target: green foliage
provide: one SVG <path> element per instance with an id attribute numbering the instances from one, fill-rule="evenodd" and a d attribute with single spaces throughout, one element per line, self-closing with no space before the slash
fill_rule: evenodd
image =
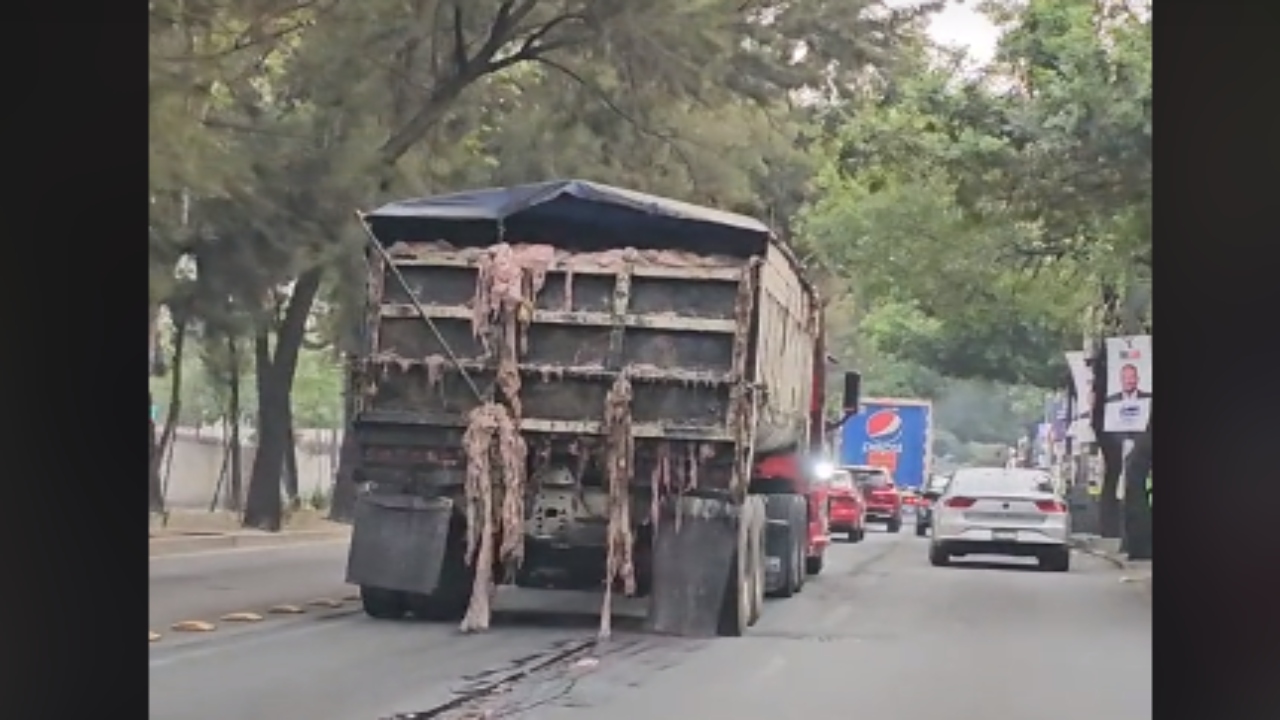
<path id="1" fill-rule="evenodd" d="M 1106 287 L 1149 310 L 1150 222 L 1150 33 L 1148 17 L 1117 0 L 1100 3 L 1047 0 L 985 4 L 1006 30 L 995 64 L 983 75 L 961 76 L 955 59 L 929 46 L 921 29 L 940 1 L 891 12 L 873 0 L 757 4 L 726 0 L 430 0 L 414 3 L 277 0 L 151 2 L 150 300 L 193 318 L 183 389 L 184 422 L 217 420 L 227 411 L 230 379 L 238 374 L 243 415 L 253 419 L 257 410 L 253 337 L 265 331 L 277 346 L 302 343 L 291 404 L 298 427 L 333 427 L 341 423 L 341 375 L 336 350 L 352 351 L 363 302 L 363 241 L 351 213 L 403 196 L 563 177 L 587 177 L 746 213 L 768 220 L 797 245 L 828 296 L 829 348 L 847 365 L 864 371 L 867 395 L 927 397 L 938 403 L 940 448 L 967 459 L 1008 441 L 1040 411 L 1030 386 L 1056 385 L 1062 376 L 1061 350 L 1077 344 L 1083 315 Z M 304 338 L 281 338 L 292 290 L 319 275 L 320 292 L 299 309 L 310 320 Z M 183 257 L 195 261 L 195 277 L 176 277 Z M 167 379 L 154 380 L 155 397 L 168 397 Z"/>
<path id="2" fill-rule="evenodd" d="M 1062 379 L 1062 351 L 1079 343 L 1085 309 L 1099 303 L 1103 287 L 1131 287 L 1145 283 L 1150 256 L 1150 64 L 1149 21 L 1118 3 L 1084 4 L 1061 0 L 1033 0 L 1029 3 L 987 6 L 1007 28 L 995 66 L 983 76 L 964 78 L 920 52 L 908 73 L 896 75 L 826 119 L 834 129 L 818 181 L 818 197 L 804 211 L 799 229 L 805 248 L 846 285 L 863 307 L 852 332 L 873 335 L 879 353 L 950 376 L 1052 387 Z"/>
<path id="3" fill-rule="evenodd" d="M 342 389 L 343 377 L 340 364 L 334 361 L 332 352 L 304 350 L 301 355 L 292 397 L 295 427 L 312 429 L 338 429 L 342 427 Z M 212 425 L 228 420 L 229 386 L 227 376 L 211 366 L 208 359 L 193 354 L 183 359 L 182 413 L 179 421 L 182 426 Z M 240 380 L 241 423 L 244 428 L 252 428 L 256 422 L 257 404 L 256 381 L 248 360 Z M 162 423 L 167 409 L 170 405 L 170 376 L 150 378 L 152 397 L 160 410 L 159 419 Z"/>

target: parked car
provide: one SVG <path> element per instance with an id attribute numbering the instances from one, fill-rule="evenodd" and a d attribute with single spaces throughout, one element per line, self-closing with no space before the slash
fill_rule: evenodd
<path id="1" fill-rule="evenodd" d="M 833 533 L 844 533 L 849 542 L 859 542 L 864 539 L 866 528 L 866 500 L 848 470 L 836 470 L 832 477 L 829 486 L 829 531 Z"/>
<path id="2" fill-rule="evenodd" d="M 934 566 L 946 566 L 953 557 L 977 554 L 1036 558 L 1042 569 L 1059 572 L 1069 571 L 1071 519 L 1067 503 L 1055 492 L 1052 478 L 1044 471 L 1024 468 L 971 468 L 957 471 L 934 502 L 929 558 Z"/>
<path id="3" fill-rule="evenodd" d="M 916 513 L 916 535 L 922 537 L 927 535 L 932 523 L 932 498 L 942 494 L 950 477 L 943 475 L 935 475 L 930 477 L 929 484 L 921 494 Z"/>
<path id="4" fill-rule="evenodd" d="M 889 472 L 885 468 L 874 466 L 845 466 L 841 469 L 848 471 L 865 499 L 866 508 L 865 515 L 867 521 L 883 523 L 887 532 L 898 533 L 902 524 L 902 499 Z"/>

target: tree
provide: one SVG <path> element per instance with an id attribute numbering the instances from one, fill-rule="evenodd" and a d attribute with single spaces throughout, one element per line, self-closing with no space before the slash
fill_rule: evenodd
<path id="1" fill-rule="evenodd" d="M 430 0 L 408 5 L 380 0 L 358 4 L 305 0 L 245 0 L 231 3 L 152 2 L 153 184 L 152 232 L 153 302 L 164 303 L 169 267 L 184 253 L 198 257 L 203 292 L 192 313 L 228 336 L 254 338 L 260 444 L 250 482 L 246 525 L 278 527 L 280 478 L 290 456 L 293 382 L 307 323 L 318 297 L 341 309 L 362 302 L 350 270 L 361 243 L 349 213 L 392 197 L 572 169 L 677 195 L 772 216 L 783 225 L 807 195 L 808 159 L 794 149 L 804 114 L 792 107 L 796 92 L 846 97 L 871 67 L 890 63 L 899 37 L 919 31 L 921 19 L 939 3 L 898 11 L 873 12 L 870 0 L 837 6 L 815 0 L 761 8 L 728 0 L 566 0 Z M 534 131 L 571 137 L 587 159 L 569 166 L 566 153 L 553 160 Z M 732 142 L 716 144 L 713 131 L 732 129 Z"/>
<path id="2" fill-rule="evenodd" d="M 1097 303 L 1108 287 L 1133 286 L 1149 257 L 1149 48 L 1146 21 L 1117 3 L 1092 5 L 1052 0 L 1038 0 L 1024 5 L 989 6 L 1008 28 L 994 68 L 985 75 L 965 79 L 956 73 L 954 59 L 922 47 L 902 61 L 911 71 L 891 76 L 824 120 L 835 129 L 819 184 L 821 197 L 803 215 L 802 238 L 824 265 L 848 280 L 868 305 L 884 302 L 904 304 L 935 323 L 898 324 L 885 347 L 903 359 L 923 360 L 947 375 L 1054 386 L 1062 371 L 1061 353 L 1079 337 L 1084 309 Z"/>

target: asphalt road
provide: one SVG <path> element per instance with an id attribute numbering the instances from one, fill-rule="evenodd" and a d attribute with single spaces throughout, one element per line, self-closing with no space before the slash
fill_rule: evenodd
<path id="1" fill-rule="evenodd" d="M 276 604 L 304 604 L 313 599 L 328 597 L 339 599 L 356 591 L 343 582 L 348 540 L 274 547 L 216 550 L 194 554 L 152 557 L 150 561 L 150 624 L 153 631 L 165 633 L 171 624 L 186 620 L 216 621 L 223 614 L 243 611 L 262 612 Z"/>
<path id="2" fill-rule="evenodd" d="M 1016 560 L 1003 565 L 961 561 L 951 568 L 932 568 L 926 560 L 925 541 L 906 530 L 894 537 L 872 530 L 863 544 L 833 546 L 825 571 L 793 599 L 770 602 L 762 621 L 741 639 L 687 640 L 616 631 L 613 641 L 595 647 L 591 619 L 557 615 L 505 617 L 487 635 L 461 636 L 450 626 L 370 621 L 354 605 L 195 635 L 169 636 L 151 646 L 151 716 L 160 720 L 220 720 L 233 717 L 286 717 L 304 720 L 380 720 L 388 718 L 567 720 L 645 720 L 673 717 L 737 720 L 774 720 L 794 713 L 816 720 L 846 718 L 851 712 L 900 720 L 1140 720 L 1151 717 L 1150 601 L 1103 561 L 1076 554 L 1071 574 L 1041 573 Z M 595 598 L 519 591 L 504 595 L 498 608 L 594 608 Z M 297 576 L 313 582 L 325 564 L 340 578 L 342 551 L 292 548 L 280 555 L 299 557 Z M 292 571 L 280 564 L 272 574 L 279 589 L 287 589 Z"/>

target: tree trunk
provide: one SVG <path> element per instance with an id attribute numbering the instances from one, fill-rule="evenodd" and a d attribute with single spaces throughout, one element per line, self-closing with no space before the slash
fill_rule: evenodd
<path id="1" fill-rule="evenodd" d="M 160 478 L 160 466 L 174 439 L 182 408 L 181 395 L 183 374 L 182 367 L 187 325 L 187 319 L 184 312 L 175 314 L 174 345 L 171 366 L 171 395 L 163 431 L 158 445 L 152 454 L 150 466 L 150 473 L 158 487 L 159 509 L 163 511 L 165 503 L 165 484 Z"/>
<path id="2" fill-rule="evenodd" d="M 281 528 L 282 517 L 281 486 L 286 454 L 290 446 L 291 424 L 290 398 L 294 376 L 309 314 L 319 288 L 322 272 L 320 268 L 312 268 L 299 277 L 277 332 L 274 354 L 269 346 L 267 328 L 262 327 L 255 338 L 255 357 L 257 369 L 259 397 L 258 424 L 258 445 L 251 472 L 248 499 L 243 525 L 276 532 Z"/>
<path id="3" fill-rule="evenodd" d="M 287 416 L 287 442 L 283 457 L 282 489 L 292 509 L 297 509 L 300 503 L 297 452 L 297 437 L 293 422 L 291 402 L 285 402 L 283 409 Z"/>
<path id="4" fill-rule="evenodd" d="M 354 479 L 354 470 L 358 461 L 353 428 L 353 422 L 355 414 L 355 402 L 354 389 L 350 380 L 350 360 L 345 365 L 347 380 L 343 386 L 344 402 L 343 431 L 336 473 L 332 490 L 329 519 L 333 521 L 349 523 L 353 520 L 356 497 L 356 485 Z"/>
<path id="5" fill-rule="evenodd" d="M 229 487 L 225 499 L 225 507 L 229 510 L 238 512 L 242 509 L 243 501 L 241 414 L 240 384 L 241 380 L 237 339 L 230 335 L 227 339 L 230 364 L 228 413 L 230 417 L 230 452 L 231 462 Z"/>
<path id="6" fill-rule="evenodd" d="M 1099 500 L 1099 534 L 1105 538 L 1121 538 L 1121 504 L 1116 495 L 1123 466 L 1123 439 L 1115 435 L 1107 435 L 1099 438 L 1099 446 L 1102 455 L 1104 472 Z"/>
<path id="7" fill-rule="evenodd" d="M 1146 480 L 1152 469 L 1152 438 L 1150 426 L 1147 431 L 1138 438 L 1130 455 L 1125 474 L 1126 478 L 1125 499 L 1124 503 L 1125 519 L 1124 527 L 1127 553 L 1130 560 L 1150 560 L 1152 556 L 1152 536 L 1151 509 L 1147 493 Z"/>
<path id="8" fill-rule="evenodd" d="M 277 382 L 259 382 L 259 397 L 257 447 L 250 475 L 249 489 L 243 522 L 244 526 L 275 532 L 281 530 L 282 510 L 281 475 L 285 446 L 288 440 L 287 419 L 280 411 L 281 406 L 289 401 L 286 394 L 283 399 L 277 397 L 283 392 Z"/>
<path id="9" fill-rule="evenodd" d="M 157 443 L 154 411 L 155 403 L 149 388 L 148 396 L 149 440 L 149 511 L 154 512 L 164 512 L 164 504 L 163 489 L 159 473 L 159 462 L 157 454 L 158 447 Z M 157 324 L 158 308 L 153 305 L 149 309 L 149 351 L 148 360 L 149 378 L 158 374 L 156 361 L 157 349 Z"/>
<path id="10" fill-rule="evenodd" d="M 149 390 L 149 411 L 150 449 L 149 478 L 149 512 L 163 512 L 165 508 L 163 489 L 159 473 L 159 456 L 154 417 L 151 413 L 151 407 L 154 407 L 154 401 Z"/>

